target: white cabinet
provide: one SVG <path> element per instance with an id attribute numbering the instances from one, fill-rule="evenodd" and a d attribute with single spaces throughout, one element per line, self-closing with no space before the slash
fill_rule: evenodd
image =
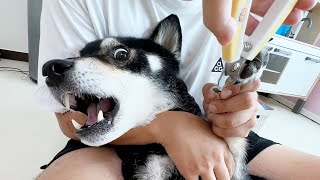
<path id="1" fill-rule="evenodd" d="M 267 68 L 262 77 L 262 83 L 261 87 L 258 91 L 265 92 L 275 94 L 292 96 L 301 98 L 306 99 L 314 86 L 318 80 L 319 75 L 320 71 L 320 48 L 313 46 L 281 36 L 275 35 L 273 40 L 269 44 L 273 49 L 270 55 L 270 60 L 268 64 Z"/>

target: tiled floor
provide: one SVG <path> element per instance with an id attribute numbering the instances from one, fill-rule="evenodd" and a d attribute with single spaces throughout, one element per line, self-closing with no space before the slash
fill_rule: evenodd
<path id="1" fill-rule="evenodd" d="M 0 112 L 1 116 L 0 137 L 1 146 L 0 151 L 0 179 L 21 180 L 35 178 L 40 171 L 39 167 L 49 161 L 64 145 L 67 139 L 60 133 L 58 125 L 53 114 L 45 111 L 35 101 L 34 97 L 35 93 L 41 93 L 41 88 L 40 90 L 27 78 L 23 74 L 14 72 L 4 72 L 0 71 Z M 320 125 L 319 125 L 300 115 L 293 114 L 289 109 L 271 99 L 263 99 L 275 109 L 260 130 L 260 135 L 294 148 L 320 156 Z M 21 68 L 25 70 L 28 68 L 28 64 L 14 61 L 0 60 L 0 66 L 8 66 Z"/>

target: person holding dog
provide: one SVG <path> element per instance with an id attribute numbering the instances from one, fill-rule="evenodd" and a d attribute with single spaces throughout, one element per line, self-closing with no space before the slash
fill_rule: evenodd
<path id="1" fill-rule="evenodd" d="M 152 123 L 144 127 L 133 129 L 111 144 L 138 144 L 159 143 L 163 145 L 182 175 L 188 180 L 196 180 L 200 177 L 204 180 L 216 179 L 221 180 L 230 179 L 233 172 L 233 161 L 232 156 L 223 137 L 247 137 L 252 148 L 248 153 L 248 170 L 251 175 L 268 179 L 288 179 L 292 177 L 296 179 L 320 179 L 320 175 L 315 168 L 320 166 L 320 158 L 297 151 L 263 138 L 251 132 L 256 122 L 257 96 L 256 91 L 259 87 L 259 81 L 253 81 L 247 84 L 239 86 L 231 86 L 223 90 L 220 96 L 209 90 L 214 85 L 207 82 L 216 82 L 218 74 L 212 79 L 208 78 L 210 72 L 205 69 L 214 63 L 212 59 L 218 60 L 220 56 L 221 46 L 230 43 L 234 33 L 234 21 L 231 17 L 231 0 L 210 0 L 196 1 L 168 0 L 158 1 L 154 0 L 144 1 L 121 0 L 117 1 L 90 0 L 62 0 L 56 1 L 44 0 L 41 21 L 41 38 L 40 43 L 39 70 L 47 60 L 59 58 L 67 58 L 89 42 L 103 37 L 117 35 L 143 36 L 150 27 L 156 25 L 159 20 L 172 13 L 178 14 L 182 24 L 184 54 L 182 54 L 181 74 L 192 94 L 208 115 L 209 123 L 189 113 L 172 111 L 159 114 Z M 68 137 L 72 139 L 36 179 L 121 179 L 121 162 L 112 149 L 88 147 L 79 142 L 75 134 L 75 129 L 71 122 L 72 118 L 80 124 L 85 124 L 86 116 L 80 113 L 68 113 L 64 114 L 56 113 L 61 130 Z M 285 22 L 287 24 L 296 24 L 301 20 L 303 12 L 315 6 L 316 0 L 300 0 Z M 251 12 L 262 17 L 270 6 L 273 0 L 253 0 Z M 246 33 L 250 35 L 259 22 L 254 17 L 250 17 Z M 39 76 L 39 85 L 43 84 L 44 78 Z M 201 50 L 193 48 L 197 45 L 202 46 Z"/>

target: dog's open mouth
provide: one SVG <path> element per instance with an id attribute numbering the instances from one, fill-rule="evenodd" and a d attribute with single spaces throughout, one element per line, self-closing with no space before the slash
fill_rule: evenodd
<path id="1" fill-rule="evenodd" d="M 72 120 L 74 127 L 78 130 L 89 128 L 98 124 L 102 122 L 107 122 L 103 124 L 107 124 L 111 126 L 113 123 L 114 118 L 117 112 L 118 107 L 117 109 L 118 104 L 116 99 L 112 97 L 106 98 L 99 98 L 94 95 L 75 93 L 68 93 L 63 95 L 63 104 L 64 104 L 66 108 L 71 109 L 75 111 L 79 111 L 87 115 L 89 117 L 84 125 L 81 125 L 74 120 Z"/>

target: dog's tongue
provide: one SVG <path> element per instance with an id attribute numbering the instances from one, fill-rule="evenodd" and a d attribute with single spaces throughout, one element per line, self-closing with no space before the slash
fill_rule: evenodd
<path id="1" fill-rule="evenodd" d="M 108 100 L 103 99 L 105 100 L 101 100 L 98 104 L 97 107 L 97 111 L 98 113 L 101 109 L 102 112 L 108 112 L 110 110 L 111 106 L 111 100 L 107 99 Z"/>
<path id="2" fill-rule="evenodd" d="M 90 104 L 87 110 L 88 115 L 88 119 L 86 123 L 86 124 L 90 126 L 96 123 L 97 121 L 98 112 L 97 111 L 97 105 L 95 103 L 91 103 L 93 104 Z"/>
<path id="3" fill-rule="evenodd" d="M 93 103 L 89 105 L 89 106 L 87 110 L 88 115 L 88 119 L 86 123 L 86 124 L 90 126 L 98 122 L 98 113 L 100 110 L 105 113 L 109 111 L 111 107 L 111 101 L 109 100 L 102 100 L 97 104 Z"/>

